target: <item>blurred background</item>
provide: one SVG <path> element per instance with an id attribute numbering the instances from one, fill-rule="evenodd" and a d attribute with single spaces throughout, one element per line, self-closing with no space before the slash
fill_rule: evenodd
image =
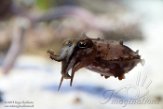
<path id="1" fill-rule="evenodd" d="M 23 100 L 25 105 L 33 105 L 30 107 L 19 107 L 22 109 L 77 109 L 108 109 L 131 108 L 135 109 L 139 108 L 146 109 L 163 109 L 163 67 L 162 69 L 163 53 L 163 1 L 161 0 L 1 0 L 0 3 L 0 109 L 14 109 L 11 105 L 23 105 Z M 121 81 L 113 77 L 106 79 L 102 77 L 98 74 L 86 69 L 82 69 L 77 72 L 75 76 L 74 82 L 72 87 L 69 86 L 69 80 L 65 80 L 59 92 L 57 90 L 59 84 L 60 78 L 61 63 L 52 61 L 47 53 L 47 49 L 54 49 L 55 53 L 57 54 L 62 46 L 62 42 L 68 38 L 79 37 L 82 33 L 86 33 L 89 38 L 102 38 L 108 40 L 123 40 L 125 45 L 131 47 L 134 51 L 139 50 L 139 53 L 145 61 L 144 65 L 138 65 L 131 71 L 125 75 L 125 79 Z M 132 103 L 128 101 L 132 98 L 136 98 L 139 102 Z M 145 98 L 143 102 L 140 102 L 140 96 Z M 119 102 L 111 102 L 114 100 L 122 100 Z M 128 102 L 126 106 L 124 106 L 124 102 Z M 10 105 L 9 107 L 5 106 Z"/>

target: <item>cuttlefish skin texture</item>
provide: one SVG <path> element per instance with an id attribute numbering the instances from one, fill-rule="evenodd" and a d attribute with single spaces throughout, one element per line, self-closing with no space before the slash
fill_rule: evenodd
<path id="1" fill-rule="evenodd" d="M 60 89 L 63 79 L 70 79 L 70 86 L 72 86 L 73 81 L 75 72 L 80 69 L 84 67 L 88 69 L 98 73 L 106 78 L 110 77 L 111 76 L 118 77 L 119 80 L 124 79 L 124 74 L 128 72 L 135 67 L 138 63 L 142 61 L 141 57 L 140 56 L 137 51 L 135 52 L 128 47 L 124 45 L 122 41 L 111 41 L 100 39 L 91 39 L 87 37 L 86 37 L 78 39 L 66 41 L 63 45 L 63 46 L 59 55 L 55 55 L 53 51 L 51 50 L 48 51 L 49 54 L 51 59 L 60 62 L 62 62 L 62 68 L 61 73 L 62 75 L 59 87 L 58 89 Z M 72 70 L 71 75 L 67 74 L 71 68 Z"/>

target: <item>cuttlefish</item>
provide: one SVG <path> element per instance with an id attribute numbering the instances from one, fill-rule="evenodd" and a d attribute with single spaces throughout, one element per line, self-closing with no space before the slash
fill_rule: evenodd
<path id="1" fill-rule="evenodd" d="M 134 51 L 128 47 L 123 44 L 123 41 L 118 41 L 99 39 L 100 38 L 94 39 L 89 38 L 85 35 L 82 37 L 71 40 L 68 40 L 65 42 L 63 44 L 59 55 L 56 55 L 53 50 L 48 50 L 51 59 L 60 62 L 62 62 L 62 66 L 61 73 L 62 74 L 60 82 L 58 89 L 59 90 L 62 84 L 64 78 L 65 79 L 70 79 L 70 86 L 72 86 L 73 81 L 76 70 L 77 71 L 82 68 L 86 68 L 93 71 L 98 73 L 106 78 L 110 77 L 111 76 L 118 77 L 119 80 L 125 79 L 124 74 L 128 72 L 135 67 L 138 63 L 143 62 L 143 61 L 138 53 L 138 50 Z M 69 70 L 72 70 L 71 75 L 69 74 Z"/>

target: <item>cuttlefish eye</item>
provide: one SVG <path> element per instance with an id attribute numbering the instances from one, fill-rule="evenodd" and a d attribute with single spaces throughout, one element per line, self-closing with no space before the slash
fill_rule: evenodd
<path id="1" fill-rule="evenodd" d="M 67 41 L 66 40 L 65 45 L 71 47 L 72 45 L 72 41 Z"/>
<path id="2" fill-rule="evenodd" d="M 81 42 L 78 42 L 78 47 L 81 48 L 87 48 L 87 42 L 83 41 L 79 41 Z"/>

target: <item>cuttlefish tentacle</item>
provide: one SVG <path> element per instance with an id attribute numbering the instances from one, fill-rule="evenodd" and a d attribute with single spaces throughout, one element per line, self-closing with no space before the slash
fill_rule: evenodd
<path id="1" fill-rule="evenodd" d="M 71 58 L 74 51 L 75 45 L 75 43 L 70 43 L 69 45 L 62 48 L 59 55 L 55 55 L 53 51 L 54 50 L 50 50 L 46 51 L 50 54 L 50 58 L 59 62 L 62 61 L 62 68 L 61 72 L 62 76 L 61 75 L 60 83 L 58 89 L 59 90 L 62 84 L 64 79 L 71 79 L 71 77 L 68 73 L 68 72 L 72 67 L 72 65 L 73 67 L 75 63 L 75 60 L 72 61 L 74 62 L 72 62 Z M 72 63 L 73 63 L 74 63 L 73 65 Z"/>
<path id="2" fill-rule="evenodd" d="M 88 65 L 86 63 L 84 64 L 81 62 L 80 62 L 76 64 L 75 65 L 72 69 L 71 78 L 70 83 L 70 85 L 71 87 L 74 79 L 75 72 L 84 67 Z"/>
<path id="3" fill-rule="evenodd" d="M 63 76 L 62 74 L 60 81 L 58 88 L 58 92 L 59 91 L 63 82 L 64 77 Z"/>
<path id="4" fill-rule="evenodd" d="M 55 55 L 53 50 L 49 50 L 46 52 L 50 54 L 50 57 L 51 59 L 59 62 L 63 60 L 64 58 L 64 57 L 59 55 Z"/>
<path id="5" fill-rule="evenodd" d="M 50 57 L 51 59 L 59 62 L 62 61 L 62 69 L 61 73 L 62 75 L 60 81 L 59 88 L 58 86 L 58 91 L 59 91 L 61 86 L 63 82 L 63 79 L 71 79 L 71 76 L 66 72 L 65 71 L 66 66 L 67 68 L 66 64 L 67 66 L 65 58 L 66 57 L 66 53 L 64 52 L 63 54 L 63 52 L 59 55 L 55 55 L 53 51 L 54 50 L 49 50 L 46 52 L 50 54 Z"/>
<path id="6" fill-rule="evenodd" d="M 72 69 L 71 78 L 70 83 L 70 85 L 71 87 L 74 79 L 75 72 L 78 71 L 76 70 L 80 68 L 75 67 L 73 68 Z"/>
<path id="7" fill-rule="evenodd" d="M 72 79 L 72 75 L 71 77 L 68 73 L 62 73 L 62 74 L 58 88 L 58 92 L 60 89 L 60 88 L 62 85 L 64 79 Z"/>
<path id="8" fill-rule="evenodd" d="M 68 73 L 64 72 L 67 66 L 65 58 L 66 54 L 61 53 L 61 55 L 55 55 L 53 51 L 51 50 L 46 51 L 50 54 L 50 58 L 53 60 L 55 60 L 59 62 L 62 61 L 62 72 L 61 72 L 64 78 L 66 79 L 66 78 L 70 79 L 70 75 Z"/>

